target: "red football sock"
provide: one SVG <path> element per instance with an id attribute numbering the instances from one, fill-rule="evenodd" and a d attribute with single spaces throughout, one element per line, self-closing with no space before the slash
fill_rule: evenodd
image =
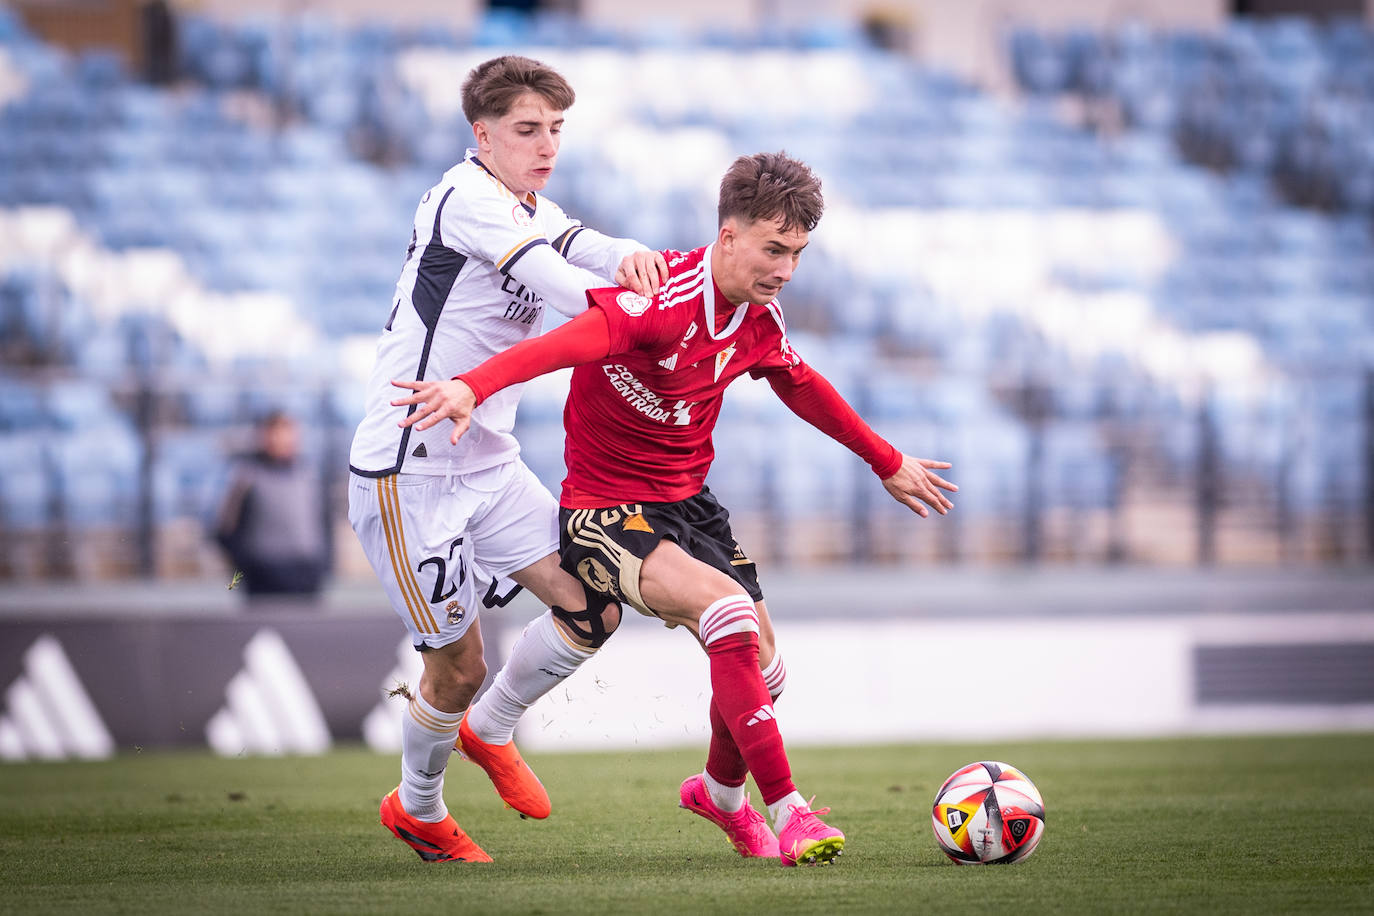
<path id="1" fill-rule="evenodd" d="M 795 790 L 782 740 L 772 711 L 771 700 L 759 669 L 757 633 L 732 633 L 715 639 L 707 647 L 713 696 L 712 707 L 718 707 L 720 719 L 754 777 L 765 804 L 772 804 Z M 713 716 L 713 732 L 716 724 Z"/>
<path id="2" fill-rule="evenodd" d="M 744 784 L 748 773 L 747 765 L 713 697 L 710 704 L 710 719 L 712 731 L 705 770 L 713 779 L 724 785 L 739 786 Z"/>

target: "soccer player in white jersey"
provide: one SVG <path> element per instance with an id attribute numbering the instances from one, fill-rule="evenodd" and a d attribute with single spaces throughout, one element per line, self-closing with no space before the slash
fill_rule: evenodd
<path id="1" fill-rule="evenodd" d="M 422 197 L 389 318 L 379 340 L 364 417 L 356 432 L 350 454 L 349 519 L 423 660 L 423 674 L 403 720 L 402 783 L 380 803 L 381 822 L 427 861 L 492 861 L 458 826 L 442 799 L 443 774 L 453 749 L 483 766 L 505 800 L 527 817 L 547 817 L 550 799 L 511 743 L 488 743 L 462 716 L 486 676 L 478 614 L 483 600 L 476 569 L 494 578 L 508 576 L 552 609 L 527 626 L 526 643 L 539 645 L 541 671 L 512 661 L 501 688 L 522 709 L 590 656 L 619 622 L 619 605 L 591 594 L 558 566 L 557 503 L 522 462 L 512 431 L 520 389 L 509 388 L 474 412 L 470 436 L 455 445 L 444 431 L 424 432 L 401 425 L 410 410 L 391 404 L 393 379 L 450 379 L 541 330 L 545 305 L 571 316 L 586 310 L 586 289 L 605 286 L 608 277 L 651 296 L 668 271 L 661 255 L 629 240 L 610 238 L 580 225 L 541 195 L 556 162 L 564 113 L 574 101 L 573 90 L 558 72 L 526 57 L 506 56 L 483 62 L 470 73 L 462 88 L 463 107 L 478 145 Z"/>

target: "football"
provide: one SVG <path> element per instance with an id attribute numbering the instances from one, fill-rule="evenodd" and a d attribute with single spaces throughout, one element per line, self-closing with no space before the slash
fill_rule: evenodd
<path id="1" fill-rule="evenodd" d="M 1042 798 L 1037 788 L 1025 774 L 1008 764 L 992 761 L 979 761 L 959 768 L 942 784 L 935 797 L 932 812 L 932 827 L 940 847 L 951 860 L 961 865 L 1006 864 L 1022 861 L 1034 851 L 1044 832 L 1045 812 Z"/>

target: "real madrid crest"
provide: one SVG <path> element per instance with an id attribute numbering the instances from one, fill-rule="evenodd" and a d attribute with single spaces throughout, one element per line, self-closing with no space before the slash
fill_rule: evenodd
<path id="1" fill-rule="evenodd" d="M 447 616 L 447 620 L 450 625 L 455 625 L 459 623 L 464 619 L 466 611 L 464 607 L 455 600 L 449 602 L 446 606 Z"/>

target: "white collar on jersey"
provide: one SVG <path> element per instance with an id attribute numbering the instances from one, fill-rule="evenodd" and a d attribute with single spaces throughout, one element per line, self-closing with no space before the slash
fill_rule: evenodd
<path id="1" fill-rule="evenodd" d="M 749 303 L 744 303 L 737 306 L 729 324 L 719 334 L 715 333 L 715 286 L 712 269 L 711 260 L 714 244 L 707 246 L 703 258 L 703 265 L 705 269 L 704 302 L 707 335 L 713 340 L 719 340 L 729 337 L 738 330 L 748 311 Z"/>
<path id="2" fill-rule="evenodd" d="M 538 198 L 534 191 L 528 192 L 527 198 L 522 200 L 484 163 L 478 158 L 479 150 L 472 148 L 466 148 L 464 162 L 471 162 L 480 168 L 510 194 L 531 216 L 535 215 Z"/>

